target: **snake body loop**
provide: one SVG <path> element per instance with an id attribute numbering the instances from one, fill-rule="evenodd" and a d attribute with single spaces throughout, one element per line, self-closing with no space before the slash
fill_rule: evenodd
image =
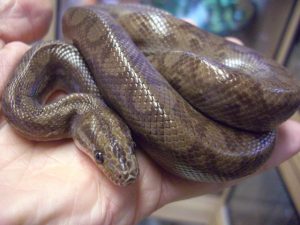
<path id="1" fill-rule="evenodd" d="M 39 140 L 48 140 L 72 137 L 114 183 L 121 185 L 126 185 L 134 181 L 138 174 L 138 166 L 134 155 L 132 133 L 136 142 L 162 167 L 178 176 L 195 181 L 208 181 L 218 182 L 233 179 L 253 173 L 270 156 L 275 140 L 275 128 L 296 110 L 300 102 L 300 84 L 283 67 L 251 50 L 228 42 L 221 38 L 200 30 L 193 25 L 175 18 L 163 11 L 151 7 L 136 5 L 102 5 L 95 7 L 70 8 L 65 14 L 63 21 L 63 30 L 65 38 L 72 45 L 57 41 L 36 44 L 24 57 L 6 88 L 3 98 L 3 111 L 11 125 L 28 138 Z M 44 99 L 53 87 L 63 89 L 69 94 L 55 102 L 45 104 Z"/>

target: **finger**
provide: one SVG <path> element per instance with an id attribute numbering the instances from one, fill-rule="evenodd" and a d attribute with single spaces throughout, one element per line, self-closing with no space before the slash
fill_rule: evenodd
<path id="1" fill-rule="evenodd" d="M 20 60 L 23 55 L 29 48 L 30 47 L 25 44 L 20 42 L 12 42 L 6 45 L 4 45 L 4 43 L 0 41 L 0 97 L 1 97 L 5 86 L 8 80 L 12 75 L 16 67 Z M 0 105 L 0 127 L 2 127 L 4 121 L 3 118 L 1 104 Z"/>
<path id="2" fill-rule="evenodd" d="M 3 40 L 0 39 L 0 49 L 2 49 L 3 48 L 5 44 Z"/>
<path id="3" fill-rule="evenodd" d="M 0 1 L 0 38 L 6 43 L 13 41 L 31 42 L 40 38 L 46 33 L 50 25 L 51 20 L 52 16 L 51 3 L 49 0 L 45 1 L 23 0 L 7 0 L 5 1 Z"/>
<path id="4" fill-rule="evenodd" d="M 293 156 L 299 152 L 300 152 L 300 123 L 292 120 L 287 120 L 289 121 L 284 122 L 278 129 L 277 139 L 275 147 L 273 152 L 270 158 L 266 163 L 266 164 L 262 166 L 260 172 L 274 167 L 279 165 Z"/>
<path id="5" fill-rule="evenodd" d="M 24 53 L 29 49 L 29 46 L 21 42 L 12 42 L 8 44 L 3 46 L 4 47 L 0 49 L 0 94 L 1 97 L 3 92 L 4 87 L 7 82 L 7 81 L 12 74 Z"/>

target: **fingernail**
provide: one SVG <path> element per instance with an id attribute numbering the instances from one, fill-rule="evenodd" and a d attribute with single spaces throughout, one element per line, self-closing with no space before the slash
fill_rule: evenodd
<path id="1" fill-rule="evenodd" d="M 244 45 L 242 41 L 234 37 L 229 36 L 225 38 L 227 40 L 239 45 Z"/>

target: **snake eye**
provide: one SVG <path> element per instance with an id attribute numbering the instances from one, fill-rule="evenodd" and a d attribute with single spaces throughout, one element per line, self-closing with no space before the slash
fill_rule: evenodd
<path id="1" fill-rule="evenodd" d="M 98 150 L 97 149 L 94 153 L 95 158 L 98 163 L 103 164 L 104 162 L 104 158 L 102 152 L 101 152 Z"/>

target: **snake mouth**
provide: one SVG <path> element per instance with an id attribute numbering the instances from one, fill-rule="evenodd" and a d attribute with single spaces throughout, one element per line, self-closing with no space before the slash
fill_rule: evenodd
<path id="1" fill-rule="evenodd" d="M 111 166 L 105 165 L 102 166 L 102 170 L 104 170 L 104 173 L 107 174 L 111 181 L 117 185 L 122 186 L 126 186 L 131 184 L 135 182 L 139 174 L 139 169 L 137 161 L 135 155 L 131 155 L 130 159 L 126 164 L 126 165 L 121 166 L 121 164 L 118 165 L 114 164 L 109 165 Z"/>
<path id="2" fill-rule="evenodd" d="M 138 176 L 138 169 L 136 172 L 132 174 L 133 173 L 122 174 L 124 175 L 117 176 L 117 178 L 111 178 L 111 179 L 116 185 L 121 186 L 127 186 L 134 183 L 136 180 Z"/>

